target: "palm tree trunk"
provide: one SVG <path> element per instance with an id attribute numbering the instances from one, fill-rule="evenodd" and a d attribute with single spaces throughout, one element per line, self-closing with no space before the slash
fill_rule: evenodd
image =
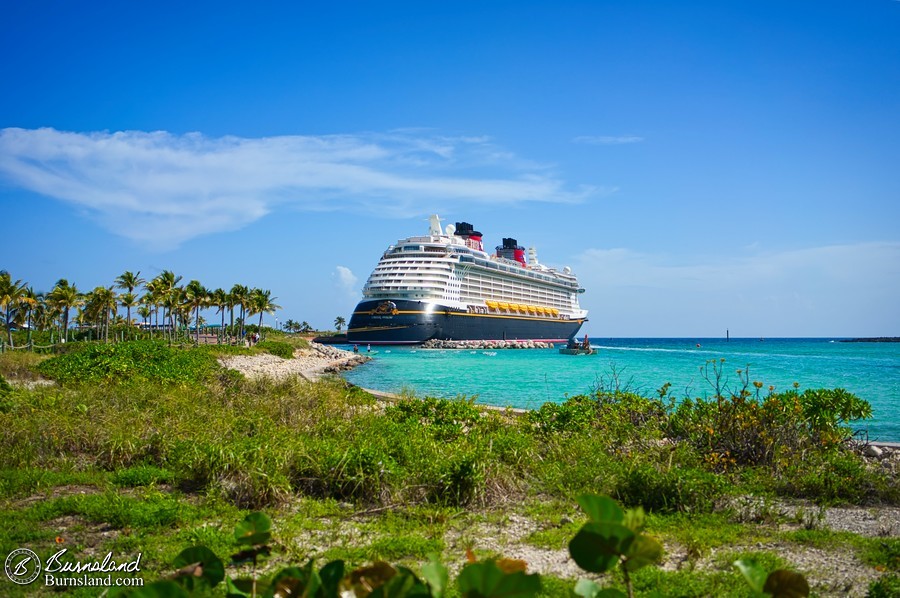
<path id="1" fill-rule="evenodd" d="M 196 320 L 195 333 L 196 344 L 199 345 L 199 337 L 200 333 L 199 322 L 199 304 L 195 309 Z"/>
<path id="2" fill-rule="evenodd" d="M 6 315 L 6 320 L 7 338 L 9 347 L 11 348 L 13 347 L 13 343 L 11 331 L 11 302 L 7 304 Z"/>

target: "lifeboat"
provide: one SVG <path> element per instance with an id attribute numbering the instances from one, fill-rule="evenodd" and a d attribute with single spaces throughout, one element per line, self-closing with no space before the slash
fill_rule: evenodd
<path id="1" fill-rule="evenodd" d="M 537 309 L 537 313 L 540 315 L 545 315 L 546 313 L 546 311 L 544 307 L 538 306 Z"/>
<path id="2" fill-rule="evenodd" d="M 510 303 L 509 306 L 509 310 L 512 312 L 517 312 L 519 308 L 519 306 L 518 304 Z"/>
<path id="3" fill-rule="evenodd" d="M 550 308 L 550 310 L 551 314 L 555 317 L 559 316 L 559 309 L 555 308 Z"/>
<path id="4" fill-rule="evenodd" d="M 498 307 L 498 303 L 497 301 L 487 300 L 485 302 L 488 308 L 495 309 L 499 308 Z"/>
<path id="5" fill-rule="evenodd" d="M 499 302 L 498 305 L 500 309 L 507 311 L 509 310 L 509 304 L 506 302 Z"/>

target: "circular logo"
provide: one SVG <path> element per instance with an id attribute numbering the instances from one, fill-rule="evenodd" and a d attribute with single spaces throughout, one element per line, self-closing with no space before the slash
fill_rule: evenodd
<path id="1" fill-rule="evenodd" d="M 25 585 L 32 583 L 39 575 L 42 568 L 40 560 L 37 554 L 29 549 L 20 548 L 11 552 L 6 559 L 5 564 L 5 572 L 8 578 L 16 584 Z"/>

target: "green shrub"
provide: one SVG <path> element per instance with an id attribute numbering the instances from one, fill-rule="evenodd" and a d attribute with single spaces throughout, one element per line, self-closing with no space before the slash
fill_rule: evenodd
<path id="1" fill-rule="evenodd" d="M 885 575 L 871 584 L 867 594 L 867 598 L 895 598 L 900 595 L 900 576 L 896 575 Z"/>
<path id="2" fill-rule="evenodd" d="M 170 471 L 150 465 L 138 465 L 116 471 L 112 478 L 112 482 L 116 485 L 126 487 L 131 487 L 148 486 L 160 483 L 167 483 L 172 481 L 174 477 Z"/>
<path id="3" fill-rule="evenodd" d="M 716 502 L 727 488 L 727 482 L 718 475 L 695 468 L 676 468 L 664 470 L 653 464 L 640 464 L 631 468 L 619 478 L 616 488 L 616 495 L 625 505 L 638 505 L 651 512 L 673 512 L 677 511 L 696 512 L 712 512 Z"/>
<path id="4" fill-rule="evenodd" d="M 277 341 L 268 340 L 257 343 L 256 347 L 261 350 L 284 359 L 289 359 L 293 358 L 294 348 L 289 343 Z"/>
<path id="5" fill-rule="evenodd" d="M 422 427 L 437 440 L 444 441 L 450 441 L 466 434 L 483 420 L 484 412 L 474 405 L 474 399 L 463 399 L 451 400 L 428 397 L 423 399 L 405 399 L 385 409 L 386 416 L 393 421 L 402 424 Z"/>
<path id="6" fill-rule="evenodd" d="M 588 430 L 594 425 L 597 412 L 596 402 L 587 395 L 579 395 L 568 399 L 561 404 L 548 402 L 543 405 L 537 410 L 529 411 L 525 417 L 538 433 L 549 435 L 565 433 L 578 433 Z"/>
<path id="7" fill-rule="evenodd" d="M 56 355 L 61 355 L 75 353 L 79 352 L 95 344 L 87 341 L 70 341 L 68 342 L 55 344 L 52 349 L 52 353 Z"/>
<path id="8" fill-rule="evenodd" d="M 446 506 L 462 506 L 475 501 L 484 490 L 486 474 L 486 466 L 484 457 L 475 451 L 460 452 L 454 450 L 451 455 L 447 455 L 428 469 L 422 481 L 427 490 L 426 495 L 426 501 Z"/>
<path id="9" fill-rule="evenodd" d="M 776 481 L 776 488 L 780 493 L 827 503 L 842 502 L 860 503 L 868 499 L 889 498 L 896 494 L 896 490 L 882 474 L 868 471 L 863 460 L 857 455 L 842 448 L 833 448 L 808 454 L 804 460 L 795 460 L 789 463 Z"/>
<path id="10" fill-rule="evenodd" d="M 736 466 L 774 465 L 779 459 L 802 453 L 812 448 L 819 450 L 837 446 L 851 434 L 843 425 L 857 419 L 871 417 L 871 408 L 868 403 L 841 389 L 806 390 L 803 394 L 792 391 L 755 398 L 745 391 L 727 398 L 722 397 L 712 400 L 685 400 L 675 409 L 669 420 L 668 436 L 686 441 L 703 453 L 706 465 L 717 471 L 726 471 Z"/>
<path id="11" fill-rule="evenodd" d="M 24 350 L 0 352 L 0 375 L 8 379 L 21 380 L 33 380 L 38 378 L 37 366 L 45 359 L 43 356 Z"/>
<path id="12" fill-rule="evenodd" d="M 172 348 L 161 342 L 147 341 L 131 341 L 117 344 L 92 344 L 80 351 L 54 357 L 43 362 L 37 367 L 41 373 L 62 383 L 157 381 L 165 383 L 179 383 L 200 382 L 213 379 L 220 368 L 211 354 L 205 352 Z"/>

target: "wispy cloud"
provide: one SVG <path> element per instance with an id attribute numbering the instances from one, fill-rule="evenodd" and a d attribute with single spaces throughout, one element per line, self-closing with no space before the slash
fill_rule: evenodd
<path id="1" fill-rule="evenodd" d="M 376 210 L 382 214 L 426 213 L 449 200 L 469 203 L 576 202 L 603 191 L 590 186 L 572 188 L 547 168 L 516 157 L 485 137 L 444 136 L 421 130 L 403 130 L 382 134 L 210 138 L 198 133 L 177 135 L 166 132 L 65 132 L 47 128 L 33 130 L 11 128 L 0 130 L 0 177 L 15 186 L 78 206 L 113 232 L 151 246 L 170 247 L 204 234 L 238 229 L 286 204 L 300 210 Z"/>
<path id="2" fill-rule="evenodd" d="M 348 268 L 344 266 L 338 265 L 332 275 L 335 284 L 340 291 L 352 293 L 355 297 L 358 291 L 356 287 L 359 278 Z"/>
<path id="3" fill-rule="evenodd" d="M 599 334 L 655 336 L 721 334 L 727 326 L 748 336 L 765 335 L 800 336 L 818 334 L 876 336 L 893 334 L 900 329 L 900 317 L 896 309 L 896 298 L 900 292 L 900 242 L 870 242 L 779 251 L 744 249 L 734 254 L 723 252 L 715 256 L 673 257 L 666 254 L 649 254 L 626 249 L 593 249 L 583 253 L 577 264 L 580 282 L 596 295 L 586 297 L 603 315 L 594 314 L 593 320 L 610 320 L 606 326 L 625 326 L 623 330 L 603 332 Z"/>
<path id="4" fill-rule="evenodd" d="M 632 135 L 623 135 L 621 136 L 581 136 L 575 137 L 572 141 L 576 143 L 595 145 L 610 145 L 631 144 L 645 141 L 643 137 Z"/>

